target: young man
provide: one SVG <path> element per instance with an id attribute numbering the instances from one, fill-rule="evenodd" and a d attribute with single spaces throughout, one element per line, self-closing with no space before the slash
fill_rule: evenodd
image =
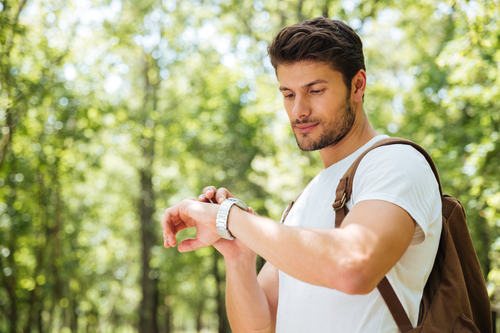
<path id="1" fill-rule="evenodd" d="M 354 31 L 343 22 L 322 18 L 317 18 L 284 28 L 277 35 L 268 50 L 276 71 L 286 110 L 299 147 L 303 150 L 318 150 L 325 167 L 310 183 L 292 208 L 283 224 L 246 212 L 244 204 L 236 202 L 241 209 L 233 207 L 232 194 L 225 189 L 206 188 L 198 201 L 186 200 L 166 210 L 162 222 L 166 247 L 176 246 L 176 232 L 189 227 L 197 227 L 197 238 L 184 240 L 179 245 L 179 251 L 190 251 L 203 246 L 214 245 L 225 257 L 227 276 L 227 308 L 233 332 L 398 332 L 397 327 L 376 286 L 384 276 L 388 278 L 412 323 L 416 325 L 422 292 L 434 262 L 441 230 L 441 201 L 437 182 L 425 158 L 410 146 L 394 145 L 378 148 L 364 156 L 354 179 L 352 199 L 346 204 L 350 210 L 340 228 L 335 228 L 335 213 L 331 206 L 335 199 L 335 190 L 341 177 L 360 154 L 385 136 L 377 134 L 372 128 L 363 109 L 363 97 L 366 86 L 366 75 L 361 41 Z M 268 261 L 257 277 L 255 270 L 256 252 Z M 205 201 L 217 201 L 220 206 Z"/>

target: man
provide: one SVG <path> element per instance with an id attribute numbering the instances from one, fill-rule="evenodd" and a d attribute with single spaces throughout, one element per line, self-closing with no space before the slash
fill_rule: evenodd
<path id="1" fill-rule="evenodd" d="M 297 143 L 302 150 L 318 150 L 325 168 L 311 181 L 290 211 L 282 225 L 222 202 L 234 196 L 224 188 L 206 187 L 199 201 L 186 200 L 166 210 L 162 222 L 166 247 L 176 246 L 175 233 L 189 227 L 197 227 L 197 238 L 184 240 L 179 245 L 179 251 L 190 251 L 203 246 L 213 245 L 224 255 L 227 274 L 227 309 L 233 332 L 398 332 L 397 327 L 376 286 L 384 276 L 388 278 L 414 326 L 417 322 L 420 299 L 436 255 L 441 229 L 441 201 L 437 182 L 425 158 L 409 145 L 394 145 L 378 148 L 365 156 L 359 166 L 354 181 L 352 198 L 347 204 L 350 211 L 340 228 L 335 228 L 335 213 L 331 206 L 335 199 L 335 190 L 341 177 L 357 157 L 370 146 L 387 136 L 377 134 L 370 125 L 363 108 L 363 97 L 366 86 L 366 76 L 361 40 L 352 29 L 340 21 L 318 18 L 283 28 L 270 45 L 269 51 Z M 256 252 L 268 261 L 259 274 L 255 272 Z M 219 232 L 232 240 L 220 238 L 215 221 L 219 213 Z M 214 200 L 222 206 L 205 202 Z"/>

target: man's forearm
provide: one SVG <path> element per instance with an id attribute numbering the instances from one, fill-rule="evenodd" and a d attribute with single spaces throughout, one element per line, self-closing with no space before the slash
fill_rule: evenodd
<path id="1" fill-rule="evenodd" d="M 229 219 L 228 228 L 232 234 L 252 250 L 260 255 L 278 269 L 301 281 L 338 290 L 348 294 L 364 294 L 372 291 L 383 277 L 397 262 L 409 245 L 415 228 L 414 222 L 406 211 L 393 204 L 381 201 L 363 201 L 354 207 L 346 218 L 342 228 L 324 230 L 284 226 L 262 217 L 252 215 L 236 209 L 232 210 Z"/>
<path id="2" fill-rule="evenodd" d="M 330 287 L 329 282 L 329 276 L 333 276 L 331 271 L 340 265 L 336 260 L 334 249 L 338 249 L 341 242 L 342 233 L 335 232 L 331 235 L 326 235 L 330 231 L 310 229 L 286 227 L 266 218 L 245 213 L 234 208 L 231 212 L 228 227 L 232 234 L 256 253 L 260 255 L 280 270 L 297 279 L 311 284 Z"/>
<path id="3" fill-rule="evenodd" d="M 226 304 L 228 316 L 233 332 L 237 333 L 242 332 L 261 332 L 266 333 L 274 331 L 273 322 L 265 293 L 260 286 L 258 282 L 255 266 L 255 255 L 242 258 L 239 257 L 231 260 L 226 260 Z"/>

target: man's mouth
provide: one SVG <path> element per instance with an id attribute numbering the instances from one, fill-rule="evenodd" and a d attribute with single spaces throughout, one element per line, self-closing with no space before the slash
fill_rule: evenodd
<path id="1" fill-rule="evenodd" d="M 302 133 L 306 133 L 312 131 L 317 125 L 318 127 L 318 123 L 308 123 L 304 124 L 299 124 L 295 125 L 295 129 L 296 128 L 298 132 Z"/>

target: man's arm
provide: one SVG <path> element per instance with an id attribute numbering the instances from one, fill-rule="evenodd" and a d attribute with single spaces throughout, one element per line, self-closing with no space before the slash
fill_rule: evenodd
<path id="1" fill-rule="evenodd" d="M 278 269 L 301 281 L 338 290 L 348 294 L 365 294 L 371 292 L 382 278 L 400 259 L 410 244 L 415 228 L 415 223 L 409 214 L 399 206 L 385 201 L 371 200 L 357 203 L 346 217 L 341 228 L 322 230 L 286 226 L 267 219 L 243 211 L 233 207 L 229 214 L 228 227 L 231 233 L 243 244 L 253 251 L 259 254 Z M 178 249 L 182 251 L 190 251 L 200 247 L 221 242 L 226 245 L 229 240 L 221 240 L 216 231 L 215 222 L 218 206 L 189 200 L 185 200 L 166 210 L 162 221 L 166 247 L 176 246 L 175 234 L 188 227 L 197 227 L 197 238 L 193 240 L 183 240 Z"/>
<path id="2" fill-rule="evenodd" d="M 276 327 L 276 321 L 278 304 L 279 296 L 279 271 L 271 263 L 267 262 L 265 263 L 258 276 L 259 285 L 260 285 L 266 296 L 270 312 L 272 324 L 272 332 L 274 332 Z"/>
<path id="3" fill-rule="evenodd" d="M 197 238 L 183 240 L 179 245 L 179 251 L 189 251 L 212 243 L 217 250 L 224 255 L 226 267 L 226 304 L 229 321 L 234 332 L 264 332 L 268 333 L 275 332 L 276 314 L 278 299 L 278 270 L 270 264 L 266 263 L 257 277 L 255 266 L 256 254 L 238 239 L 231 241 L 220 238 L 213 229 L 213 225 L 218 206 L 206 202 L 220 203 L 227 198 L 234 197 L 230 192 L 223 188 L 217 190 L 213 185 L 204 189 L 204 193 L 198 198 L 199 202 L 186 200 L 166 210 L 161 223 L 164 231 L 165 247 L 176 246 L 175 234 L 188 227 L 197 227 Z M 254 213 L 250 207 L 249 212 Z"/>
<path id="4" fill-rule="evenodd" d="M 256 332 L 268 333 L 275 332 L 277 304 L 278 302 L 278 270 L 270 264 L 266 263 L 257 277 L 255 267 L 255 255 L 251 261 L 238 259 L 226 260 L 226 304 L 228 316 L 231 327 L 234 332 Z"/>
<path id="5" fill-rule="evenodd" d="M 228 224 L 231 233 L 257 253 L 264 257 L 276 267 L 291 276 L 305 282 L 338 290 L 350 294 L 365 294 L 372 291 L 380 281 L 402 256 L 410 244 L 415 228 L 414 222 L 407 212 L 394 204 L 382 201 L 364 201 L 355 205 L 344 221 L 341 228 L 324 230 L 290 227 L 280 225 L 268 220 L 233 210 L 230 215 Z"/>
<path id="6" fill-rule="evenodd" d="M 277 307 L 278 303 L 278 270 L 269 263 L 265 264 L 257 277 L 255 267 L 256 253 L 252 251 L 238 239 L 231 241 L 221 240 L 213 245 L 224 255 L 226 268 L 226 306 L 229 320 L 232 330 L 236 332 L 275 332 Z M 205 188 L 203 193 L 197 200 L 219 203 L 230 197 L 235 197 L 226 189 L 210 186 Z M 254 214 L 253 209 L 249 206 L 249 212 Z"/>
<path id="7" fill-rule="evenodd" d="M 228 227 L 233 235 L 280 270 L 295 278 L 308 283 L 338 290 L 348 294 L 365 294 L 371 292 L 403 255 L 410 243 L 415 229 L 415 222 L 405 210 L 394 204 L 383 201 L 372 200 L 357 203 L 346 217 L 341 228 L 324 230 L 290 227 L 278 224 L 273 221 L 246 213 L 238 209 L 232 209 L 229 216 Z"/>

